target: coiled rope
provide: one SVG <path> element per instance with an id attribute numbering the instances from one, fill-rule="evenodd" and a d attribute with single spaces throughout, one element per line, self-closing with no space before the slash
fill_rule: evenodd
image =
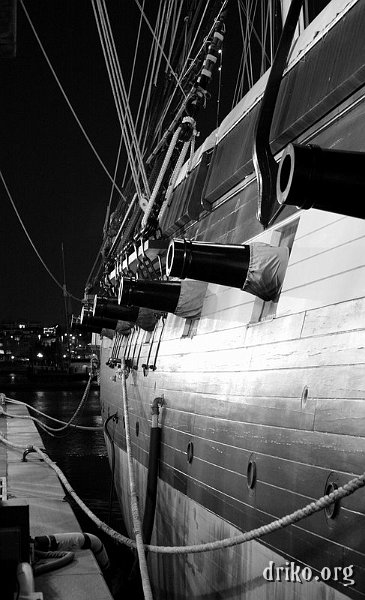
<path id="1" fill-rule="evenodd" d="M 207 543 L 184 546 L 165 546 L 145 545 L 144 548 L 150 552 L 165 554 L 189 554 L 207 552 L 235 546 L 250 541 L 258 539 L 268 534 L 298 522 L 311 515 L 322 510 L 343 498 L 349 496 L 365 485 L 365 473 L 351 480 L 343 486 L 298 510 L 268 524 L 236 536 Z M 136 542 L 114 530 L 96 516 L 84 503 L 74 490 L 59 467 L 37 446 L 31 446 L 27 448 L 9 441 L 0 432 L 0 441 L 10 447 L 23 451 L 27 449 L 36 452 L 56 473 L 67 491 L 89 518 L 105 533 L 111 537 L 116 543 L 120 543 L 132 549 L 136 549 Z"/>

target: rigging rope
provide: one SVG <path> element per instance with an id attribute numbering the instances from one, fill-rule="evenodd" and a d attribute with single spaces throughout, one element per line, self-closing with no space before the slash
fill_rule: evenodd
<path id="1" fill-rule="evenodd" d="M 79 302 L 82 302 L 82 299 L 78 298 L 66 290 L 65 289 L 64 285 L 60 283 L 50 270 L 41 256 L 31 238 L 16 206 L 9 189 L 7 185 L 1 170 L 0 171 L 0 176 L 8 197 L 19 222 L 22 227 L 25 234 L 30 244 L 41 263 L 47 272 L 58 287 L 65 293 L 70 297 Z"/>
<path id="2" fill-rule="evenodd" d="M 156 40 L 154 57 L 155 61 L 155 67 L 154 72 L 153 85 L 156 86 L 158 78 L 158 73 L 161 62 L 162 54 L 161 52 L 158 53 L 159 48 L 163 49 L 166 39 L 165 34 L 167 33 L 167 29 L 169 26 L 169 18 L 166 13 L 168 9 L 168 3 L 160 3 L 156 24 L 155 31 L 155 35 L 154 39 Z M 143 16 L 142 11 L 140 16 Z"/>
<path id="3" fill-rule="evenodd" d="M 160 49 L 162 54 L 166 61 L 166 63 L 172 75 L 175 79 L 185 99 L 186 96 L 179 79 L 172 67 L 169 60 L 160 43 L 156 36 L 156 35 L 143 9 L 138 0 L 135 0 L 135 4 L 136 3 L 152 35 Z"/>
<path id="4" fill-rule="evenodd" d="M 142 192 L 139 182 L 139 176 L 141 176 L 145 194 L 149 194 L 149 187 L 135 128 L 128 100 L 128 96 L 124 82 L 117 53 L 106 6 L 104 0 L 94 0 L 92 4 L 102 47 L 112 89 L 115 103 L 126 147 L 134 181 L 139 198 L 142 198 Z"/>
<path id="5" fill-rule="evenodd" d="M 170 198 L 174 188 L 177 178 L 182 167 L 183 166 L 188 149 L 193 146 L 193 141 L 195 137 L 193 133 L 191 140 L 184 142 L 169 183 L 166 193 L 165 198 L 162 204 L 159 214 L 159 225 L 161 226 L 165 213 L 169 205 Z"/>
<path id="6" fill-rule="evenodd" d="M 105 0 L 98 0 L 99 5 L 103 6 L 104 10 L 104 15 L 103 22 L 106 27 L 105 31 L 107 32 L 109 43 L 113 52 L 114 60 L 116 71 L 115 71 L 120 90 L 122 94 L 123 105 L 125 110 L 125 116 L 129 126 L 131 145 L 134 149 L 137 161 L 137 165 L 144 185 L 145 194 L 149 192 L 149 187 L 140 149 L 129 103 L 129 99 L 124 82 L 117 53 L 108 15 L 106 7 Z"/>
<path id="7" fill-rule="evenodd" d="M 108 205 L 106 211 L 104 223 L 103 228 L 103 234 L 105 238 L 108 230 L 110 219 L 110 214 L 113 195 L 115 187 L 114 183 L 113 183 L 111 187 Z M 123 135 L 121 135 L 118 150 L 114 171 L 114 181 L 116 180 L 117 173 L 119 165 L 121 151 L 123 140 Z"/>
<path id="8" fill-rule="evenodd" d="M 195 37 L 191 45 L 179 77 L 179 82 L 181 83 L 183 79 L 187 77 L 187 76 L 194 67 L 198 58 L 205 47 L 208 39 L 210 38 L 223 11 L 227 7 L 228 0 L 225 0 L 220 9 L 209 31 L 194 58 L 189 61 L 189 57 L 195 42 Z M 173 121 L 168 128 L 155 149 L 147 159 L 147 164 L 149 163 L 154 155 L 159 149 L 164 142 L 169 132 L 174 129 L 176 124 L 184 110 L 191 96 L 191 90 L 186 97 L 178 115 L 176 115 Z M 157 125 L 156 130 L 159 130 L 166 116 L 174 97 L 178 87 L 175 87 L 163 112 L 160 118 L 159 124 Z M 189 67 L 185 70 L 187 66 L 188 62 L 190 62 Z M 199 30 L 200 28 L 202 23 L 199 23 Z"/>
<path id="9" fill-rule="evenodd" d="M 183 2 L 174 2 L 173 9 L 170 9 L 173 11 L 171 28 L 170 41 L 170 45 L 169 49 L 168 60 L 171 61 L 172 52 L 175 45 L 176 36 L 178 29 L 180 19 L 181 11 L 183 7 Z M 167 65 L 165 71 L 165 72 L 169 71 Z"/>
<path id="10" fill-rule="evenodd" d="M 179 126 L 174 133 L 171 139 L 169 147 L 167 151 L 158 177 L 149 201 L 144 214 L 142 221 L 142 228 L 144 228 L 147 224 L 148 219 L 153 208 L 157 194 L 161 185 L 164 176 L 175 147 L 179 137 L 181 130 L 181 126 Z"/>
<path id="11" fill-rule="evenodd" d="M 161 8 L 162 4 L 160 4 L 156 20 L 155 29 L 159 31 L 153 38 L 150 51 L 147 68 L 146 69 L 143 90 L 141 96 L 137 119 L 140 114 L 141 104 L 143 103 L 144 106 L 143 115 L 140 121 L 141 125 L 140 132 L 140 139 L 144 153 L 146 150 L 146 145 L 148 138 L 151 133 L 150 128 L 151 114 L 146 118 L 147 112 L 151 105 L 153 90 L 157 86 L 158 72 L 158 68 L 161 62 L 161 39 L 163 22 L 165 21 L 165 29 L 167 30 L 169 26 L 169 18 L 161 17 Z M 159 135 L 159 129 L 154 126 L 154 136 Z M 144 4 L 143 2 L 142 12 L 140 12 L 140 17 L 143 21 L 144 8 Z M 149 81 L 147 92 L 145 98 L 143 97 L 146 87 L 146 82 Z"/>
<path id="12" fill-rule="evenodd" d="M 45 59 L 58 86 L 68 106 L 78 125 L 90 147 L 107 176 L 123 199 L 125 200 L 125 197 L 110 174 L 108 170 L 94 146 L 86 131 L 76 113 L 54 69 L 38 35 L 28 12 L 24 4 L 24 0 L 19 0 L 26 17 L 35 37 Z"/>
<path id="13" fill-rule="evenodd" d="M 138 30 L 132 68 L 129 85 L 128 92 L 128 101 L 129 101 L 134 80 L 135 70 L 140 41 L 141 28 L 142 24 L 142 15 L 140 15 Z M 138 130 L 138 123 L 140 111 L 141 108 L 148 68 L 146 70 L 144 83 L 140 97 L 139 105 L 135 121 L 136 125 L 136 130 Z M 124 187 L 127 175 L 129 165 L 127 160 L 125 167 L 122 183 L 122 187 Z M 143 146 L 141 143 L 141 132 L 139 133 L 138 141 L 143 155 Z M 145 3 L 145 0 L 143 0 L 143 7 Z"/>
<path id="14" fill-rule="evenodd" d="M 112 56 L 112 52 L 110 42 L 107 38 L 105 21 L 103 18 L 102 12 L 98 14 L 97 9 L 100 9 L 99 3 L 92 2 L 93 9 L 104 58 L 107 69 L 116 109 L 122 133 L 128 156 L 133 178 L 138 195 L 141 196 L 141 191 L 136 166 L 133 160 L 133 155 L 130 143 L 129 132 L 126 126 L 126 116 L 122 108 L 122 102 L 120 98 L 120 93 L 118 89 L 117 78 L 115 70 L 115 57 Z"/>

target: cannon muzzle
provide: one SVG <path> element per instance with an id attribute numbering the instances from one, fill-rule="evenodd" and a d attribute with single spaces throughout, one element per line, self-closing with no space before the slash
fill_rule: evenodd
<path id="1" fill-rule="evenodd" d="M 292 205 L 304 209 L 312 208 L 359 218 L 365 218 L 365 205 L 362 199 L 365 189 L 365 153 L 326 149 L 313 145 L 306 145 L 290 144 L 284 151 L 279 166 L 277 178 L 277 198 L 279 203 L 283 205 Z"/>
<path id="2" fill-rule="evenodd" d="M 212 283 L 240 288 L 244 285 L 249 267 L 250 257 L 250 249 L 248 245 L 226 245 L 175 239 L 170 242 L 167 254 L 166 263 L 166 272 L 168 276 L 173 276 L 182 279 L 189 278 Z"/>

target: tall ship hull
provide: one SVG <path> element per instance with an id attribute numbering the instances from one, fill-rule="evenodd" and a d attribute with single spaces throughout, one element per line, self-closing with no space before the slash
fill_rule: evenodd
<path id="1" fill-rule="evenodd" d="M 335 491 L 363 473 L 365 450 L 365 212 L 363 208 L 365 153 L 365 6 L 363 2 L 333 1 L 310 23 L 293 44 L 278 91 L 270 131 L 269 148 L 278 167 L 275 180 L 276 205 L 264 196 L 259 204 L 258 170 L 254 168 L 253 148 L 257 142 L 258 122 L 269 74 L 265 73 L 182 167 L 173 184 L 166 210 L 160 215 L 158 233 L 127 244 L 119 239 L 107 271 L 109 299 L 122 305 L 127 282 L 204 283 L 184 301 L 184 310 L 170 309 L 164 287 L 150 298 L 147 290 L 137 306 L 149 311 L 151 326 L 126 316 L 93 328 L 100 353 L 100 395 L 103 420 L 108 422 L 107 445 L 113 467 L 114 481 L 129 534 L 134 537 L 130 498 L 125 422 L 123 415 L 123 371 L 128 396 L 131 446 L 140 515 L 147 511 L 152 430 L 157 407 L 159 438 L 155 504 L 151 544 L 158 546 L 192 546 L 232 538 L 280 519 Z M 365 491 L 361 489 L 302 520 L 241 544 L 180 555 L 148 551 L 147 562 L 155 599 L 212 598 L 259 600 L 268 598 L 335 599 L 365 597 Z M 328 159 L 333 168 L 328 178 L 324 167 L 298 163 L 301 147 L 335 151 Z M 269 276 L 261 252 L 275 248 L 281 265 L 268 261 Z M 213 248 L 237 248 L 232 271 L 230 253 L 216 260 Z M 249 248 L 249 276 L 242 263 L 240 248 Z M 280 279 L 271 291 L 262 279 Z M 131 284 L 130 306 L 140 298 Z M 351 174 L 339 172 L 349 161 Z M 299 197 L 302 189 L 307 186 L 305 203 Z M 291 190 L 297 186 L 298 196 L 291 200 Z"/>

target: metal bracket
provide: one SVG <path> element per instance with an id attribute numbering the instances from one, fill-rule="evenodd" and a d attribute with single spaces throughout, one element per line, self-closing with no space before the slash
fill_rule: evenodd
<path id="1" fill-rule="evenodd" d="M 22 462 L 27 462 L 26 456 L 30 453 L 36 452 L 35 448 L 31 445 L 27 447 L 23 453 L 22 460 Z M 45 453 L 46 453 L 46 450 L 44 448 L 40 448 L 41 451 Z M 42 461 L 43 461 L 43 459 L 39 459 Z"/>

